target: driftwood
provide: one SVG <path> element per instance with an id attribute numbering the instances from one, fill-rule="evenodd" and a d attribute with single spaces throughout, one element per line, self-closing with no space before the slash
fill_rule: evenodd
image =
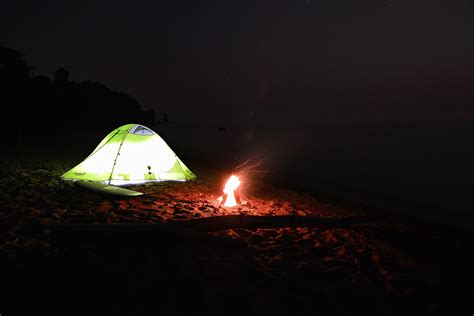
<path id="1" fill-rule="evenodd" d="M 53 242 L 60 246 L 85 245 L 94 245 L 113 242 L 144 242 L 148 241 L 154 243 L 162 241 L 177 240 L 186 243 L 201 242 L 209 239 L 208 232 L 230 229 L 243 228 L 247 229 L 256 228 L 301 227 L 316 226 L 322 228 L 355 227 L 371 226 L 375 224 L 362 217 L 334 218 L 287 216 L 257 216 L 229 215 L 203 218 L 183 221 L 153 224 L 129 223 L 107 224 L 57 224 L 52 227 Z"/>

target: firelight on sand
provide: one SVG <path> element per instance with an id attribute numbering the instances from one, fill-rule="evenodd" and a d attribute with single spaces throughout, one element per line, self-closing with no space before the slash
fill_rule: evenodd
<path id="1" fill-rule="evenodd" d="M 232 207 L 237 205 L 237 201 L 238 200 L 240 200 L 239 197 L 238 192 L 234 191 L 240 186 L 240 181 L 238 177 L 234 175 L 232 175 L 228 180 L 225 185 L 223 192 L 224 192 L 224 195 L 219 197 L 218 200 L 221 204 L 224 203 L 224 206 Z M 237 200 L 236 199 L 236 194 L 237 196 Z"/>

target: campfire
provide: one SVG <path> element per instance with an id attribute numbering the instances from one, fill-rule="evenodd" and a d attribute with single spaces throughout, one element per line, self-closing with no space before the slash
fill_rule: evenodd
<path id="1" fill-rule="evenodd" d="M 224 188 L 223 191 L 224 194 L 218 198 L 219 203 L 224 206 L 231 207 L 237 206 L 240 202 L 240 195 L 238 190 L 237 190 L 240 184 L 240 182 L 239 177 L 235 176 L 236 175 L 231 175 L 231 176 L 226 183 Z"/>

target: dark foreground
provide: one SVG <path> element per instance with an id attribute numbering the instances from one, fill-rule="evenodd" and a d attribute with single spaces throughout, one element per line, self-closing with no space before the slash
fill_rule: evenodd
<path id="1" fill-rule="evenodd" d="M 147 194 L 137 198 L 121 199 L 105 197 L 57 180 L 60 175 L 78 162 L 75 158 L 65 159 L 18 156 L 0 159 L 0 280 L 1 286 L 0 315 L 151 315 L 200 314 L 217 315 L 471 315 L 474 311 L 474 262 L 472 254 L 473 235 L 469 232 L 400 216 L 379 210 L 372 210 L 318 198 L 272 184 L 264 177 L 249 178 L 244 189 L 245 205 L 231 209 L 219 207 L 217 201 L 227 172 L 188 163 L 199 179 L 189 183 L 170 183 L 133 187 Z M 178 229 L 161 232 L 142 230 L 149 224 L 164 224 L 225 215 L 258 216 L 292 216 L 338 220 L 342 223 L 334 227 L 312 224 L 297 226 L 284 223 L 272 226 L 228 228 L 203 227 L 199 232 Z M 85 231 L 74 234 L 57 233 L 58 224 L 81 224 Z M 115 224 L 138 225 L 135 232 L 109 234 L 107 229 Z M 109 227 L 90 238 L 87 228 L 98 224 Z M 362 225 L 350 225 L 344 219 L 360 218 Z"/>

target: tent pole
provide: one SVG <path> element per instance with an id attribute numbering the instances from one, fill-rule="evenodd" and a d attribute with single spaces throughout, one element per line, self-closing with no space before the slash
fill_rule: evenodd
<path id="1" fill-rule="evenodd" d="M 118 149 L 117 154 L 114 160 L 114 164 L 113 164 L 111 172 L 109 177 L 108 184 L 109 186 L 111 182 L 111 180 L 116 163 L 117 159 L 120 154 L 120 151 L 124 141 L 128 133 L 128 131 L 132 128 L 130 128 L 126 130 L 122 139 L 120 143 L 120 145 Z"/>
<path id="2" fill-rule="evenodd" d="M 185 180 L 187 183 L 187 179 L 184 171 L 182 167 L 179 159 L 177 155 L 175 154 L 176 159 L 181 169 L 183 176 L 184 174 Z"/>
<path id="3" fill-rule="evenodd" d="M 90 157 L 101 149 L 107 144 L 108 144 L 111 139 L 113 139 L 113 136 L 114 138 L 116 134 L 120 132 L 118 131 L 112 135 L 103 145 L 95 150 L 90 155 L 86 157 L 86 159 Z"/>

